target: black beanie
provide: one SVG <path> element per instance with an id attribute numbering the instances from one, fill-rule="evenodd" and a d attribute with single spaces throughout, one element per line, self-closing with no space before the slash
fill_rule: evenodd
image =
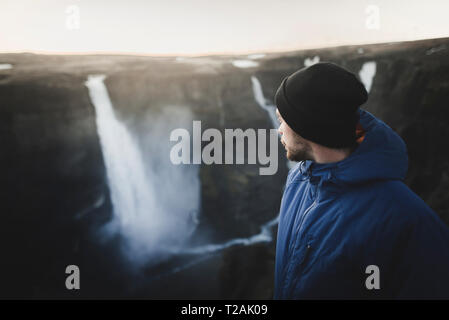
<path id="1" fill-rule="evenodd" d="M 356 140 L 356 126 L 359 119 L 357 109 L 368 100 L 368 94 L 363 84 L 358 80 L 354 74 L 331 62 L 321 62 L 297 71 L 283 80 L 275 95 L 275 103 L 284 121 L 297 133 L 304 138 L 327 147 L 336 148 L 352 147 Z"/>

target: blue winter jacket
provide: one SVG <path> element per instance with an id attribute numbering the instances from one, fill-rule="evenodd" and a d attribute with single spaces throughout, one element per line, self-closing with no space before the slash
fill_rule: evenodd
<path id="1" fill-rule="evenodd" d="M 366 132 L 363 140 L 350 156 L 339 162 L 320 164 L 309 160 L 300 162 L 289 172 L 281 204 L 277 240 L 275 274 L 275 299 L 367 299 L 371 298 L 394 299 L 449 298 L 449 229 L 431 208 L 402 182 L 408 169 L 408 157 L 405 143 L 390 127 L 365 110 L 359 109 L 360 124 Z"/>

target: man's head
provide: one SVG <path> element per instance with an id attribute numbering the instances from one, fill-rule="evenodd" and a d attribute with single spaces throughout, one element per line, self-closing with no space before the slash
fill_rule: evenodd
<path id="1" fill-rule="evenodd" d="M 275 95 L 275 102 L 277 106 L 277 114 L 281 124 L 279 130 L 282 137 L 281 141 L 286 148 L 288 158 L 293 161 L 308 160 L 316 161 L 330 159 L 340 159 L 342 154 L 345 154 L 356 146 L 356 125 L 358 121 L 358 108 L 367 101 L 368 96 L 363 84 L 350 72 L 333 63 L 327 62 L 321 62 L 297 71 L 283 80 Z"/>

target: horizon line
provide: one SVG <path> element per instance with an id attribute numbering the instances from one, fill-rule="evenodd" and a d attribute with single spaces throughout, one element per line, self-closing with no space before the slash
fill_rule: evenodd
<path id="1" fill-rule="evenodd" d="M 328 45 L 279 50 L 275 49 L 273 50 L 223 51 L 214 51 L 199 53 L 153 53 L 122 51 L 77 51 L 73 52 L 67 51 L 25 50 L 4 51 L 0 49 L 0 54 L 25 54 L 48 55 L 118 55 L 141 56 L 164 57 L 196 57 L 219 56 L 240 56 L 256 54 L 275 54 L 290 53 L 300 51 L 317 50 L 355 46 L 367 46 L 387 44 L 407 42 L 414 42 L 426 40 L 434 40 L 449 39 L 449 35 L 445 37 L 427 38 L 419 38 L 411 40 L 393 40 L 381 42 L 359 43 L 350 43 L 335 45 Z"/>

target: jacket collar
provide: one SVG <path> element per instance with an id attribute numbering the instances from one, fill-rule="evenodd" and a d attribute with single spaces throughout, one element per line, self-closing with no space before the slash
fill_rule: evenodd
<path id="1" fill-rule="evenodd" d="M 359 109 L 359 130 L 362 126 L 365 132 L 363 139 L 359 139 L 360 142 L 357 148 L 346 158 L 338 162 L 320 164 L 310 160 L 302 161 L 299 165 L 299 169 L 302 174 L 309 178 L 312 183 L 319 181 L 320 185 L 326 181 L 330 181 L 338 185 L 356 185 L 366 183 L 375 180 L 404 180 L 408 167 L 408 159 L 406 146 L 402 138 L 383 122 L 375 117 L 366 110 Z"/>

